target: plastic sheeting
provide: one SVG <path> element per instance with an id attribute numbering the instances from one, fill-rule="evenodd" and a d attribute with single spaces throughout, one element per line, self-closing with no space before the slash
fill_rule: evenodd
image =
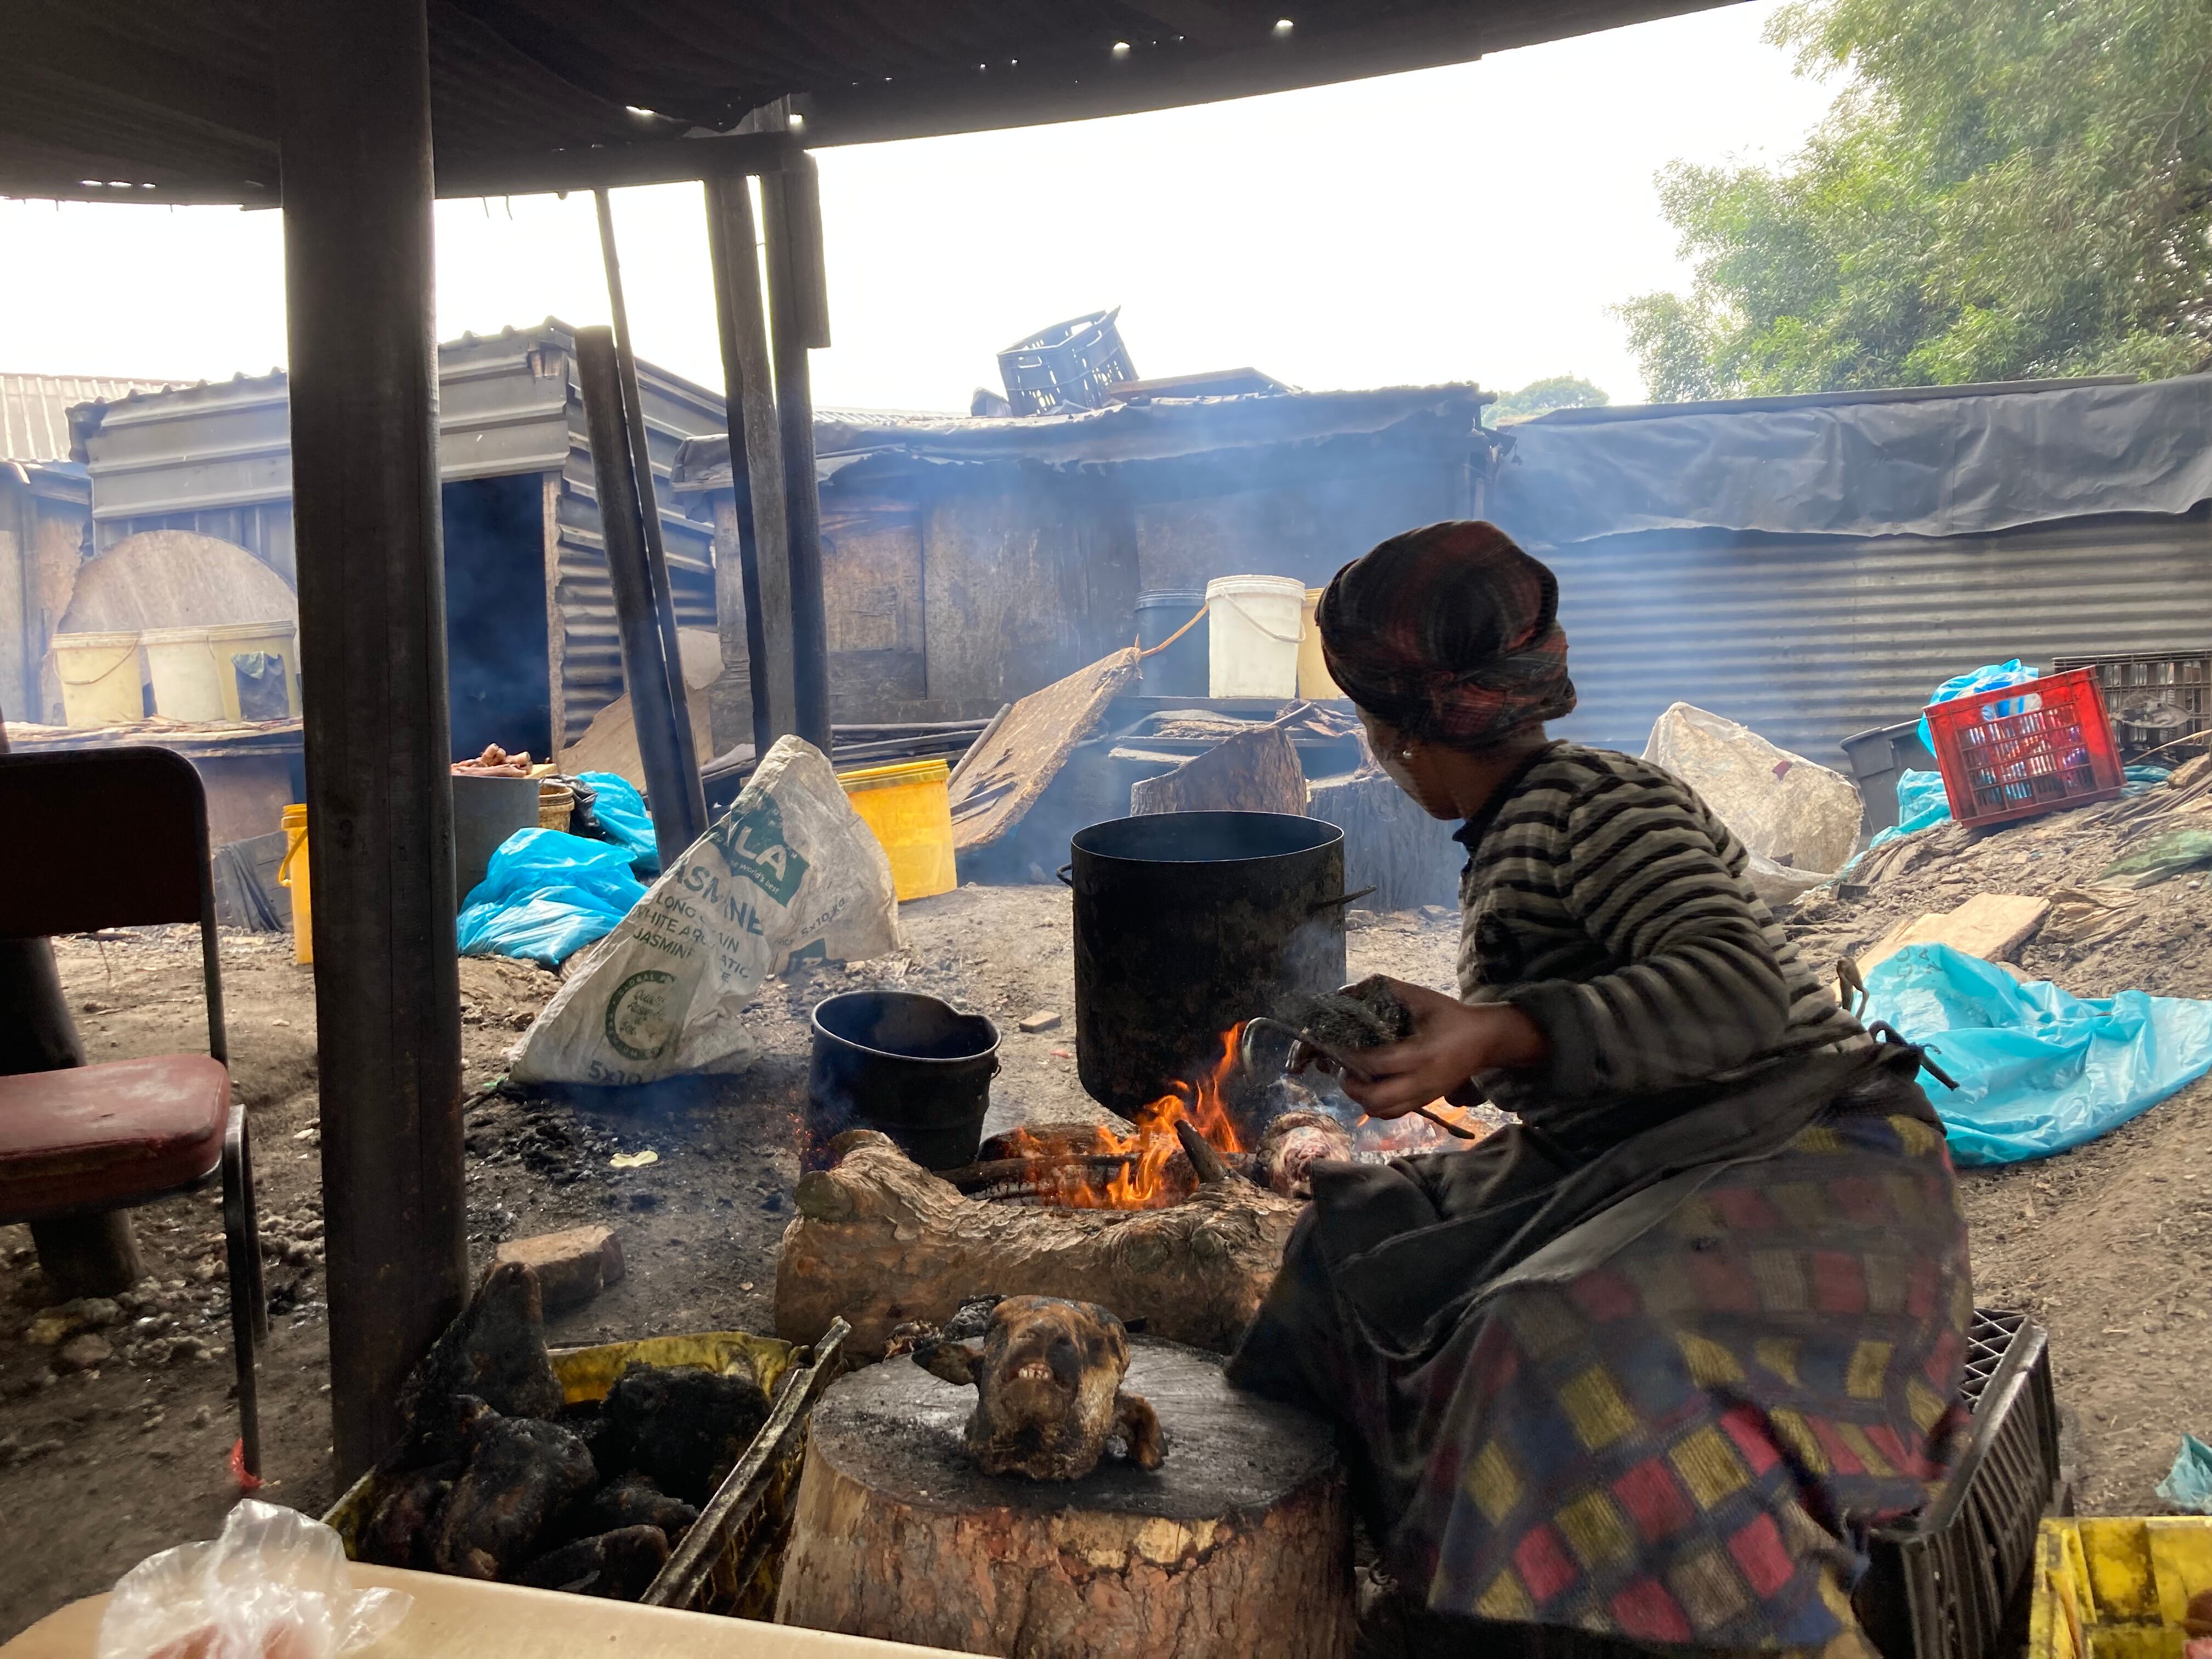
<path id="1" fill-rule="evenodd" d="M 1512 453 L 1498 476 L 1492 516 L 1514 536 L 1551 546 L 1637 531 L 1715 529 L 1749 532 L 1948 537 L 2119 512 L 2181 515 L 2212 496 L 2212 376 L 2195 375 L 2147 384 L 2078 385 L 2034 390 L 1844 396 L 1552 413 L 1511 428 Z"/>
<path id="2" fill-rule="evenodd" d="M 1960 1086 L 1954 1091 L 1928 1078 L 1923 1081 L 1945 1123 L 1954 1158 L 1961 1165 L 2005 1164 L 2049 1156 L 2102 1136 L 2212 1069 L 2212 1002 L 2151 996 L 2137 990 L 2096 1000 L 2077 998 L 2046 981 L 2022 985 L 2002 968 L 1942 945 L 1908 945 L 1867 974 L 1866 1021 L 1885 1021 L 1924 1048 Z"/>
<path id="3" fill-rule="evenodd" d="M 631 852 L 625 847 L 533 827 L 514 832 L 493 853 L 485 879 L 469 893 L 456 925 L 461 955 L 501 955 L 532 960 L 556 969 L 570 954 L 611 933 L 647 890 L 631 873 Z"/>
<path id="4" fill-rule="evenodd" d="M 2176 1509 L 2198 1514 L 2212 1514 L 2212 1448 L 2193 1435 L 2185 1434 L 2168 1474 L 2154 1487 L 2155 1495 Z"/>
<path id="5" fill-rule="evenodd" d="M 627 850 L 632 869 L 640 875 L 658 874 L 659 868 L 658 845 L 651 817 L 640 791 L 625 779 L 612 772 L 586 771 L 577 775 L 594 788 L 594 813 L 612 842 Z"/>
<path id="6" fill-rule="evenodd" d="M 1954 676 L 1939 685 L 1929 698 L 1929 706 L 1944 703 L 1976 692 L 2014 687 L 2037 679 L 2039 672 L 2015 658 L 2002 663 L 1988 665 L 1965 674 Z M 2021 713 L 2024 698 L 1998 702 L 1993 706 L 1996 718 Z M 1933 752 L 1934 743 L 1929 721 L 1924 712 L 1918 720 L 1917 733 L 1920 743 Z"/>

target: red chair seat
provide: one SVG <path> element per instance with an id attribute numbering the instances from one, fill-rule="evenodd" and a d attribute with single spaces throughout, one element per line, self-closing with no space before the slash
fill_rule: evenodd
<path id="1" fill-rule="evenodd" d="M 227 1067 L 208 1055 L 179 1054 L 108 1062 L 55 1071 L 0 1077 L 0 1223 L 32 1220 L 82 1209 L 121 1206 L 203 1179 L 219 1165 L 230 1102 Z"/>

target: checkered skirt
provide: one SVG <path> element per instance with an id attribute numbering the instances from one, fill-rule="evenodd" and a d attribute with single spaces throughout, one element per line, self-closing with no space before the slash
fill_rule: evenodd
<path id="1" fill-rule="evenodd" d="M 1726 1169 L 1662 1225 L 1570 1282 L 1510 1287 L 1476 1304 L 1439 1352 L 1417 1364 L 1392 1363 L 1348 1335 L 1322 1363 L 1367 1456 L 1364 1474 L 1388 1520 L 1385 1550 L 1401 1583 L 1436 1612 L 1576 1628 L 1628 1641 L 1735 1649 L 1856 1647 L 1848 1594 L 1863 1567 L 1863 1529 L 1921 1506 L 1948 1464 L 1965 1419 L 1954 1405 L 1972 1304 L 1965 1236 L 1940 1129 L 1917 1117 L 1878 1113 L 1825 1115 L 1771 1157 Z"/>

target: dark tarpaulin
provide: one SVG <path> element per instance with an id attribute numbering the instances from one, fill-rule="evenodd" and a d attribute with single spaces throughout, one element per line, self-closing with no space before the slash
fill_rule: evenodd
<path id="1" fill-rule="evenodd" d="M 2062 383 L 2045 390 L 1942 392 L 1705 404 L 1567 412 L 1508 428 L 1513 447 L 1498 477 L 1494 515 L 1512 534 L 1534 546 L 1554 546 L 1638 531 L 1700 529 L 1789 534 L 1958 536 L 2118 512 L 2182 515 L 2212 496 L 2212 374 L 2142 384 Z"/>

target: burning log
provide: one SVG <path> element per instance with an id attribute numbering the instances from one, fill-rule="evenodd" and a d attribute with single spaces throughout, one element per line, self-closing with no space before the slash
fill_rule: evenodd
<path id="1" fill-rule="evenodd" d="M 1052 1655 L 1056 1659 L 1217 1659 L 1219 1655 L 1266 1655 L 1270 1659 L 1342 1659 L 1352 1652 L 1356 1619 L 1348 1504 L 1328 1429 L 1304 1413 L 1231 1389 L 1213 1358 L 1142 1336 L 1132 1339 L 1126 1387 L 1150 1401 L 1169 1443 L 1165 1462 L 1154 1471 L 1109 1459 L 1079 1480 L 1048 1485 L 981 1471 L 963 1443 L 972 1397 L 902 1360 L 870 1367 L 833 1385 L 814 1413 L 776 1614 L 779 1622 L 971 1653 Z M 1133 1214 L 1123 1229 L 1158 1221 L 1172 1212 Z M 1088 1212 L 1062 1219 L 1112 1224 L 1112 1218 Z"/>
<path id="2" fill-rule="evenodd" d="M 965 1299 L 985 1295 L 1036 1295 L 1096 1302 L 1158 1336 L 1226 1353 L 1249 1323 L 1276 1271 L 1299 1206 L 1238 1178 L 1203 1183 L 1187 1202 L 1160 1209 L 1039 1208 L 978 1202 L 909 1161 L 886 1135 L 854 1130 L 833 1143 L 842 1157 L 836 1167 L 802 1176 L 798 1191 L 799 1216 L 785 1231 L 774 1299 L 778 1335 L 811 1343 L 841 1316 L 854 1327 L 848 1351 L 871 1358 L 882 1355 L 894 1327 L 911 1320 L 943 1323 Z"/>

